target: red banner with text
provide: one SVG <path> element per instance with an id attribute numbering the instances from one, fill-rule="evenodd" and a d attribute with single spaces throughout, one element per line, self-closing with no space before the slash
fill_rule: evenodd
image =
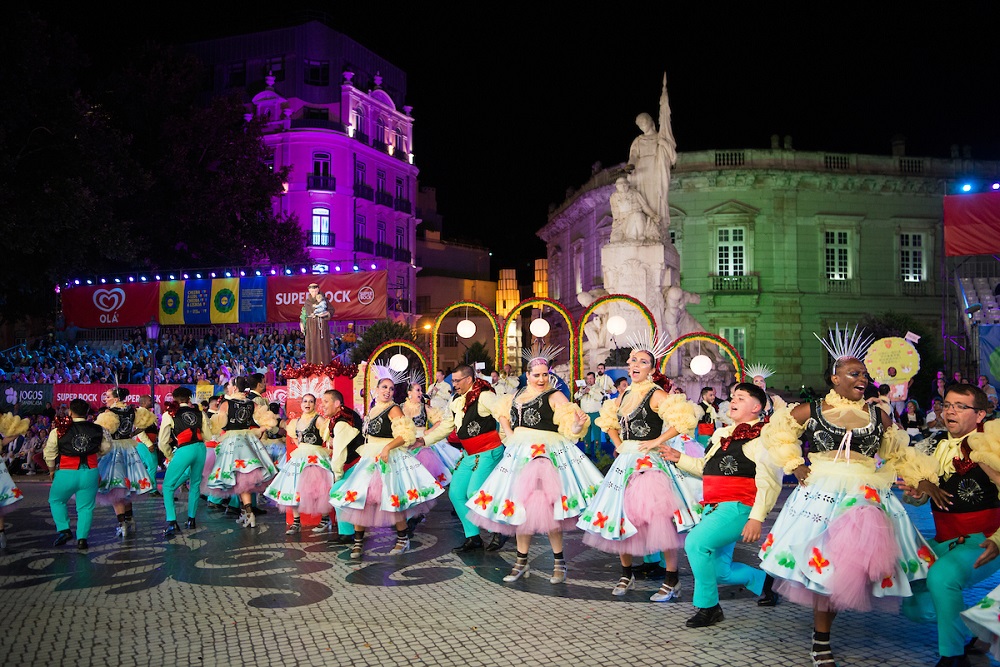
<path id="1" fill-rule="evenodd" d="M 385 318 L 387 313 L 387 273 L 383 270 L 339 275 L 335 274 L 269 277 L 267 283 L 267 322 L 285 322 L 298 321 L 309 283 L 315 282 L 319 284 L 321 292 L 325 294 L 334 320 L 365 320 Z"/>
<path id="2" fill-rule="evenodd" d="M 86 328 L 101 327 L 143 326 L 152 319 L 157 319 L 159 292 L 158 283 L 136 283 L 119 285 L 85 286 L 64 289 L 61 293 L 64 316 L 66 323 Z"/>

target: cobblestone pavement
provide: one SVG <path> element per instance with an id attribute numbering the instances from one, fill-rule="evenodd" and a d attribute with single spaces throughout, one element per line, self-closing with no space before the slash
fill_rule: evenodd
<path id="1" fill-rule="evenodd" d="M 567 535 L 565 550 L 570 572 L 566 585 L 549 584 L 552 560 L 546 539 L 535 538 L 530 556 L 533 576 L 510 585 L 501 582 L 513 561 L 513 541 L 501 552 L 458 557 L 449 550 L 461 541 L 458 522 L 444 498 L 417 529 L 412 551 L 396 558 L 385 556 L 395 537 L 391 531 L 369 533 L 366 558 L 359 564 L 309 531 L 286 538 L 284 516 L 271 508 L 254 529 L 240 529 L 232 518 L 199 508 L 199 527 L 170 542 L 162 540 L 163 514 L 161 498 L 149 498 L 135 504 L 138 535 L 123 542 L 115 539 L 112 509 L 97 508 L 88 552 L 77 552 L 75 541 L 53 548 L 54 526 L 47 507 L 48 480 L 19 477 L 25 498 L 7 518 L 9 546 L 0 556 L 0 648 L 5 665 L 453 665 L 493 667 L 507 665 L 635 665 L 724 666 L 745 664 L 796 667 L 809 665 L 810 610 L 785 602 L 772 609 L 759 609 L 751 592 L 723 588 L 724 622 L 707 629 L 686 629 L 693 583 L 683 555 L 681 562 L 682 602 L 649 602 L 660 581 L 639 579 L 635 590 L 618 599 L 609 594 L 619 572 L 616 558 L 582 546 L 579 533 Z M 835 623 L 833 645 L 841 667 L 933 665 L 936 661 L 936 630 L 893 615 L 842 613 Z M 971 605 L 997 584 L 996 576 L 967 593 Z M 756 563 L 756 547 L 738 545 L 736 559 Z M 927 507 L 912 510 L 919 526 L 929 526 Z M 974 657 L 973 665 L 994 665 L 985 657 Z"/>

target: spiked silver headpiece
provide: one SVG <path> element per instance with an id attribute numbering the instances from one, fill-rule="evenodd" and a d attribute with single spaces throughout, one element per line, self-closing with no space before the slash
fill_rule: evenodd
<path id="1" fill-rule="evenodd" d="M 542 360 L 547 366 L 551 366 L 553 361 L 565 347 L 557 346 L 535 344 L 530 348 L 522 348 L 521 355 L 529 369 L 535 363 Z"/>
<path id="2" fill-rule="evenodd" d="M 628 346 L 634 351 L 648 351 L 653 357 L 654 363 L 662 358 L 666 353 L 671 341 L 661 336 L 652 330 L 645 330 L 636 334 L 630 334 L 627 339 Z"/>
<path id="3" fill-rule="evenodd" d="M 835 361 L 848 358 L 863 360 L 868 349 L 874 341 L 874 335 L 866 335 L 864 330 L 859 331 L 856 324 L 853 330 L 846 326 L 844 330 L 840 330 L 839 324 L 835 324 L 835 330 L 828 330 L 827 340 L 822 339 L 814 331 L 814 335 L 821 343 Z"/>
<path id="4" fill-rule="evenodd" d="M 774 374 L 774 370 L 768 366 L 763 364 L 753 363 L 755 364 L 749 364 L 745 366 L 745 373 L 747 377 L 752 378 L 759 376 L 766 379 Z"/>

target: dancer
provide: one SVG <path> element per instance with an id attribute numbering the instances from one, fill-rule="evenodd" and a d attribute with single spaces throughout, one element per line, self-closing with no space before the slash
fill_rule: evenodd
<path id="1" fill-rule="evenodd" d="M 764 391 L 767 398 L 767 404 L 760 416 L 762 419 L 770 417 L 774 411 L 774 405 L 772 397 L 767 392 L 767 385 L 766 380 L 774 374 L 774 370 L 763 364 L 756 363 L 754 364 L 748 364 L 745 368 L 745 376 L 751 379 L 752 383 Z"/>
<path id="2" fill-rule="evenodd" d="M 67 503 L 74 496 L 77 515 L 77 547 L 82 550 L 88 548 L 87 542 L 100 481 L 99 472 L 99 458 L 108 454 L 113 446 L 110 433 L 104 428 L 85 419 L 91 408 L 86 401 L 78 398 L 69 403 L 69 416 L 55 419 L 43 452 L 52 482 L 49 497 L 49 505 L 58 534 L 52 546 L 60 546 L 72 539 Z"/>
<path id="3" fill-rule="evenodd" d="M 452 473 L 460 457 L 458 450 L 450 445 L 446 440 L 447 435 L 454 430 L 454 423 L 449 411 L 441 412 L 426 405 L 423 390 L 423 374 L 417 371 L 411 378 L 408 384 L 407 398 L 401 406 L 404 414 L 413 420 L 416 430 L 416 438 L 412 451 L 418 459 L 443 488 L 450 484 Z M 425 519 L 426 514 L 418 514 L 407 519 L 408 537 L 412 537 L 416 526 Z"/>
<path id="4" fill-rule="evenodd" d="M 267 409 L 266 405 L 260 405 L 247 397 L 251 381 L 245 376 L 238 376 L 235 382 L 235 392 L 224 400 L 217 415 L 213 419 L 212 430 L 225 431 L 217 445 L 215 466 L 209 476 L 207 484 L 209 494 L 220 497 L 238 495 L 241 505 L 241 513 L 237 523 L 242 526 L 252 528 L 256 527 L 256 518 L 251 503 L 251 494 L 263 491 L 277 471 L 259 438 L 259 433 L 277 424 L 277 417 Z"/>
<path id="5" fill-rule="evenodd" d="M 631 339 L 632 351 L 628 360 L 629 387 L 616 398 L 603 403 L 598 423 L 611 440 L 618 454 L 592 502 L 577 524 L 585 532 L 584 543 L 600 550 L 619 555 L 622 573 L 611 594 L 620 597 L 635 586 L 633 557 L 662 553 L 666 571 L 662 585 L 650 599 L 656 603 L 679 599 L 678 550 L 684 542 L 678 528 L 686 530 L 693 526 L 698 514 L 696 500 L 684 486 L 674 465 L 664 460 L 662 452 L 674 445 L 683 446 L 679 433 L 692 434 L 697 424 L 696 407 L 682 394 L 667 394 L 670 382 L 657 371 L 656 360 L 664 353 L 667 342 L 648 334 L 642 339 Z"/>
<path id="6" fill-rule="evenodd" d="M 453 472 L 449 490 L 449 497 L 463 528 L 465 539 L 463 543 L 453 549 L 453 553 L 467 553 L 482 549 L 494 551 L 501 549 L 507 539 L 506 535 L 496 532 L 488 545 L 484 545 L 478 526 L 470 520 L 471 511 L 466 504 L 491 473 L 504 455 L 504 450 L 496 419 L 498 397 L 490 383 L 477 378 L 471 366 L 461 364 L 452 372 L 452 381 L 457 395 L 450 405 L 455 427 L 455 435 L 465 452 Z"/>
<path id="7" fill-rule="evenodd" d="M 344 405 L 344 396 L 339 390 L 330 389 L 325 391 L 321 399 L 323 414 L 329 419 L 331 439 L 329 443 L 331 451 L 331 462 L 335 483 L 340 481 L 344 476 L 361 459 L 357 451 L 364 445 L 365 439 L 361 431 L 364 421 L 354 410 Z M 339 535 L 330 542 L 336 546 L 345 546 L 354 542 L 354 526 L 349 522 L 337 519 L 335 511 L 331 508 L 328 520 L 312 530 L 317 533 L 332 531 L 335 523 Z"/>
<path id="8" fill-rule="evenodd" d="M 942 413 L 947 431 L 934 439 L 930 450 L 937 464 L 937 480 L 923 480 L 909 493 L 921 500 L 934 499 L 931 507 L 936 533 L 930 544 L 936 559 L 925 580 L 913 583 L 914 595 L 903 602 L 903 611 L 912 621 L 937 622 L 939 667 L 970 665 L 965 646 L 971 635 L 959 616 L 965 607 L 963 591 L 995 573 L 1000 567 L 1000 531 L 1000 496 L 997 484 L 1000 477 L 1000 422 L 984 422 L 988 407 L 988 398 L 981 389 L 969 384 L 952 384 L 947 389 Z M 977 615 L 974 607 L 965 617 L 979 617 L 979 625 L 989 622 L 998 628 L 997 609 Z"/>
<path id="9" fill-rule="evenodd" d="M 407 534 L 407 519 L 429 508 L 428 503 L 444 492 L 443 488 L 407 449 L 415 443 L 416 432 L 412 421 L 392 399 L 394 386 L 404 379 L 386 366 L 375 365 L 374 370 L 379 378 L 375 391 L 375 403 L 366 417 L 363 432 L 367 440 L 359 452 L 361 459 L 330 493 L 330 504 L 337 508 L 340 519 L 354 524 L 354 540 L 350 553 L 350 559 L 360 560 L 363 554 L 365 530 L 369 527 L 395 526 L 397 538 L 388 555 L 399 555 L 409 550 L 410 544 Z"/>
<path id="10" fill-rule="evenodd" d="M 499 400 L 497 411 L 498 419 L 506 435 L 506 451 L 502 460 L 468 502 L 472 522 L 489 530 L 516 536 L 517 556 L 511 573 L 504 578 L 505 583 L 529 576 L 528 553 L 533 533 L 548 533 L 554 561 L 551 584 L 565 583 L 567 567 L 563 552 L 563 531 L 574 528 L 578 517 L 588 506 L 602 480 L 600 472 L 576 445 L 589 426 L 589 418 L 563 394 L 552 387 L 550 373 L 551 362 L 562 348 L 546 348 L 522 351 L 528 367 L 527 385 L 512 397 Z"/>
<path id="11" fill-rule="evenodd" d="M 330 437 L 329 420 L 316 412 L 316 396 L 307 392 L 301 398 L 302 415 L 289 421 L 287 428 L 293 435 L 296 445 L 287 462 L 273 479 L 265 494 L 283 510 L 291 509 L 294 521 L 286 528 L 286 536 L 301 533 L 301 513 L 322 515 L 329 513 L 329 497 L 334 478 L 331 460 L 331 449 L 326 444 Z"/>
<path id="12" fill-rule="evenodd" d="M 11 511 L 13 504 L 23 499 L 23 494 L 14 483 L 4 461 L 0 458 L 0 550 L 7 547 L 7 537 L 5 531 L 4 515 Z M 0 417 L 0 449 L 4 448 L 15 439 L 29 430 L 31 421 L 16 416 L 12 413 L 6 413 Z"/>
<path id="13" fill-rule="evenodd" d="M 830 643 L 830 630 L 837 611 L 849 609 L 866 611 L 881 597 L 884 605 L 911 595 L 911 581 L 925 578 L 934 554 L 915 528 L 890 488 L 898 474 L 910 487 L 935 477 L 934 461 L 908 445 L 908 437 L 878 408 L 865 403 L 864 396 L 869 380 L 862 360 L 873 338 L 837 327 L 822 344 L 834 359 L 829 376 L 833 387 L 823 399 L 777 410 L 761 433 L 773 461 L 800 482 L 786 501 L 759 553 L 764 571 L 779 580 L 774 589 L 790 600 L 813 606 L 814 626 L 811 654 L 814 667 L 836 667 Z M 806 467 L 799 438 L 804 434 L 810 445 L 811 466 Z M 885 462 L 877 468 L 876 455 Z"/>
<path id="14" fill-rule="evenodd" d="M 178 387 L 171 392 L 174 399 L 162 416 L 158 438 L 158 445 L 168 465 L 163 479 L 163 491 L 166 525 L 163 536 L 170 540 L 181 532 L 176 520 L 174 491 L 186 481 L 188 486 L 187 520 L 184 528 L 196 529 L 196 515 L 206 456 L 205 440 L 210 432 L 207 415 L 191 403 L 192 391 L 185 387 Z"/>
<path id="15" fill-rule="evenodd" d="M 124 539 L 135 533 L 132 499 L 149 492 L 155 487 L 137 450 L 138 446 L 151 447 L 151 442 L 143 430 L 155 423 L 155 416 L 143 407 L 134 408 L 124 402 L 130 392 L 124 387 L 117 386 L 106 391 L 103 396 L 105 405 L 108 409 L 97 416 L 95 423 L 109 431 L 112 439 L 112 450 L 98 461 L 100 480 L 96 504 L 113 506 L 117 519 L 116 536 Z"/>
<path id="16" fill-rule="evenodd" d="M 778 596 L 772 591 L 765 591 L 765 573 L 761 570 L 732 560 L 735 543 L 741 538 L 746 543 L 755 543 L 760 539 L 763 521 L 776 503 L 781 487 L 776 468 L 770 462 L 760 438 L 760 432 L 765 423 L 759 419 L 768 401 L 765 392 L 754 384 L 739 382 L 731 393 L 729 415 L 734 423 L 713 433 L 709 450 L 703 458 L 694 458 L 673 449 L 665 449 L 663 456 L 685 471 L 703 477 L 703 511 L 700 522 L 687 534 L 685 549 L 695 582 L 693 604 L 697 613 L 686 621 L 687 627 L 707 627 L 725 619 L 718 595 L 718 585 L 742 585 L 763 598 L 757 602 L 761 606 L 775 606 Z"/>

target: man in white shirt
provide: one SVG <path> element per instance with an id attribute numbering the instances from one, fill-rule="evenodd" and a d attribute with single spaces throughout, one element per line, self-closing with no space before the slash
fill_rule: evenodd
<path id="1" fill-rule="evenodd" d="M 605 374 L 605 366 L 603 363 L 597 365 L 597 370 L 595 378 L 595 383 L 599 390 L 602 391 L 605 396 L 608 396 L 614 392 L 615 383 L 609 376 Z"/>
<path id="2" fill-rule="evenodd" d="M 500 396 L 512 394 L 516 393 L 519 387 L 519 380 L 510 364 L 505 364 L 502 372 L 497 373 L 497 381 L 492 383 L 495 393 Z"/>
<path id="3" fill-rule="evenodd" d="M 435 382 L 428 386 L 426 394 L 429 398 L 431 407 L 441 412 L 445 412 L 448 408 L 450 404 L 452 392 L 452 387 L 444 379 L 444 372 L 438 369 L 435 374 Z"/>
<path id="4" fill-rule="evenodd" d="M 590 426 L 584 435 L 585 452 L 592 460 L 596 459 L 601 438 L 601 430 L 595 423 L 600 414 L 600 408 L 607 395 L 596 386 L 596 374 L 588 371 L 585 381 L 585 385 L 579 388 L 574 395 L 575 400 L 579 403 L 580 407 L 590 418 Z"/>

